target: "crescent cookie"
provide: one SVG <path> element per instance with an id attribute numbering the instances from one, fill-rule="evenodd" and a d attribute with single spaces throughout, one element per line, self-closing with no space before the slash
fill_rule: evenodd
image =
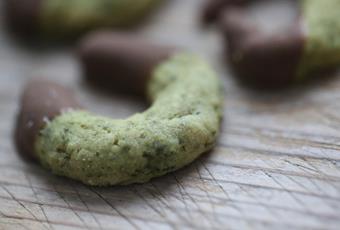
<path id="1" fill-rule="evenodd" d="M 278 1 L 238 0 L 210 0 L 202 12 L 206 22 L 211 22 L 218 18 L 221 29 L 225 39 L 225 44 L 228 60 L 239 79 L 246 83 L 262 88 L 279 88 L 301 82 L 314 76 L 330 72 L 340 65 L 340 23 L 339 14 L 340 0 L 282 0 Z"/>
<path id="2" fill-rule="evenodd" d="M 17 126 L 17 143 L 22 152 L 30 152 L 32 156 L 37 157 L 44 166 L 56 174 L 79 180 L 86 184 L 99 186 L 120 184 L 141 183 L 175 170 L 187 165 L 203 153 L 213 148 L 217 138 L 222 117 L 223 92 L 220 80 L 206 62 L 195 55 L 173 51 L 156 62 L 150 57 L 135 53 L 133 57 L 139 56 L 144 65 L 150 60 L 156 64 L 151 69 L 150 75 L 146 82 L 146 94 L 151 102 L 151 107 L 142 113 L 138 113 L 126 119 L 115 120 L 105 117 L 96 115 L 81 108 L 75 101 L 71 93 L 59 85 L 41 80 L 28 85 L 23 96 L 22 107 Z M 99 63 L 101 59 L 94 49 L 98 49 L 100 45 L 92 45 L 100 40 L 99 36 L 86 41 L 82 48 L 82 55 L 88 56 L 97 55 L 96 64 L 104 66 L 108 63 Z M 120 47 L 117 52 L 121 52 L 135 45 L 123 45 L 118 42 L 112 42 Z M 84 65 L 88 65 L 89 57 L 82 57 Z M 118 36 L 113 35 L 108 39 L 119 40 Z M 108 47 L 108 53 L 116 49 Z M 33 101 L 35 97 L 43 102 Z M 129 38 L 125 38 L 124 42 L 129 43 Z M 119 81 L 113 72 L 112 77 Z M 130 65 L 130 69 L 134 69 L 134 65 Z M 152 52 L 157 53 L 155 47 Z M 109 55 L 104 53 L 102 57 Z M 113 62 L 111 66 L 118 64 Z M 136 63 L 136 68 L 140 69 Z"/>

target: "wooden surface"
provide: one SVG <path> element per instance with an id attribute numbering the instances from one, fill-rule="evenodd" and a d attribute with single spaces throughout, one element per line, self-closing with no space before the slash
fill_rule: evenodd
<path id="1" fill-rule="evenodd" d="M 72 87 L 82 102 L 92 110 L 113 117 L 125 117 L 145 108 L 138 101 L 102 94 L 83 83 L 76 58 L 72 54 L 72 48 L 58 47 L 46 50 L 23 46 L 8 36 L 1 25 L 0 43 L 0 229 L 207 229 L 340 229 L 340 76 L 302 88 L 274 94 L 254 92 L 236 84 L 228 73 L 228 68 L 220 59 L 222 53 L 219 35 L 213 30 L 203 30 L 197 24 L 197 11 L 201 1 L 195 0 L 171 0 L 160 9 L 140 31 L 142 36 L 163 42 L 181 45 L 206 57 L 225 81 L 226 88 L 225 111 L 225 120 L 222 133 L 217 146 L 210 154 L 206 154 L 185 169 L 154 180 L 147 184 L 122 187 L 98 188 L 88 187 L 70 180 L 54 176 L 39 166 L 20 160 L 13 146 L 11 135 L 22 85 L 32 76 L 42 76 Z"/>

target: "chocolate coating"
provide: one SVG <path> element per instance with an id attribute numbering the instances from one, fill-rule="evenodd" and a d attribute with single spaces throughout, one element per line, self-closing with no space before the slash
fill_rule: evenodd
<path id="1" fill-rule="evenodd" d="M 41 5 L 42 0 L 6 0 L 5 3 L 6 20 L 8 25 L 16 32 L 24 34 L 28 34 L 30 35 L 34 33 L 38 28 L 39 13 Z"/>
<path id="2" fill-rule="evenodd" d="M 151 44 L 134 37 L 133 35 L 113 33 L 114 32 L 99 32 L 88 36 L 80 43 L 79 54 L 85 73 L 86 79 L 95 84 L 98 84 L 107 88 L 116 90 L 122 92 L 126 92 L 144 96 L 146 84 L 155 66 L 165 59 L 169 58 L 175 49 L 171 47 L 167 47 Z"/>
<path id="3" fill-rule="evenodd" d="M 205 23 L 210 23 L 214 22 L 219 18 L 220 14 L 226 7 L 231 6 L 239 6 L 245 4 L 245 3 L 253 1 L 254 0 L 206 0 L 205 4 L 203 5 L 202 12 L 202 21 Z"/>
<path id="4" fill-rule="evenodd" d="M 78 108 L 82 108 L 75 99 L 71 91 L 55 83 L 41 79 L 31 80 L 25 87 L 21 99 L 21 107 L 17 119 L 15 134 L 15 140 L 18 151 L 25 157 L 36 159 L 34 148 L 34 144 L 40 130 L 45 126 L 46 122 L 50 121 L 65 110 Z"/>
<path id="5" fill-rule="evenodd" d="M 294 19 L 283 26 L 277 26 L 280 30 L 273 31 L 269 29 L 264 29 L 252 22 L 254 21 L 248 15 L 246 10 L 238 8 L 230 8 L 223 12 L 221 19 L 221 26 L 225 39 L 228 57 L 233 69 L 240 80 L 253 86 L 260 88 L 281 88 L 286 86 L 293 82 L 296 78 L 298 66 L 302 56 L 305 40 L 305 36 L 301 19 L 297 14 Z"/>

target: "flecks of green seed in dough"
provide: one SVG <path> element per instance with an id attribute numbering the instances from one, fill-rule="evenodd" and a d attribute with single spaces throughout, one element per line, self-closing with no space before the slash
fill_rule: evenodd
<path id="1" fill-rule="evenodd" d="M 113 120 L 105 117 L 97 116 L 85 111 L 76 111 L 64 113 L 53 120 L 42 130 L 36 144 L 36 150 L 43 165 L 51 169 L 54 173 L 76 179 L 91 185 L 102 185 L 125 184 L 147 181 L 154 177 L 160 176 L 182 167 L 191 162 L 201 154 L 212 148 L 219 132 L 219 127 L 222 116 L 222 107 L 223 95 L 221 83 L 215 74 L 206 63 L 196 56 L 185 54 L 178 54 L 157 67 L 148 85 L 148 94 L 153 102 L 151 107 L 143 113 L 138 113 L 125 120 Z"/>

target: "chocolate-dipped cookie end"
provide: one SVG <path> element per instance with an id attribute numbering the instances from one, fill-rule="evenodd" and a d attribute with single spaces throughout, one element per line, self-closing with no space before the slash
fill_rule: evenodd
<path id="1" fill-rule="evenodd" d="M 224 10 L 225 10 L 229 7 L 240 6 L 246 3 L 254 1 L 255 0 L 206 0 L 206 1 L 203 5 L 201 12 L 201 18 L 203 22 L 203 23 L 208 24 L 216 22 L 220 17 L 220 16 Z"/>
<path id="2" fill-rule="evenodd" d="M 32 35 L 38 28 L 40 11 L 42 2 L 42 0 L 5 0 L 5 9 L 6 21 L 10 29 L 15 32 L 26 35 Z"/>
<path id="3" fill-rule="evenodd" d="M 171 47 L 165 47 L 158 45 L 154 45 L 136 38 L 130 34 L 121 34 L 110 32 L 96 32 L 86 37 L 80 44 L 78 53 L 85 73 L 84 74 L 89 82 L 122 92 L 126 92 L 144 96 L 146 84 L 154 68 L 162 61 L 170 57 L 175 51 L 175 49 Z"/>
<path id="4" fill-rule="evenodd" d="M 65 110 L 81 108 L 81 107 L 75 99 L 72 93 L 67 89 L 55 83 L 41 79 L 37 79 L 30 81 L 25 87 L 21 99 L 20 110 L 17 119 L 15 130 L 15 143 L 20 154 L 26 158 L 36 159 L 35 150 L 34 152 L 36 138 L 39 134 L 40 130 L 49 122 Z"/>
<path id="5" fill-rule="evenodd" d="M 225 11 L 220 19 L 220 24 L 225 40 L 227 58 L 237 78 L 242 82 L 253 87 L 260 88 L 283 88 L 291 84 L 296 80 L 299 66 L 303 53 L 303 49 L 305 40 L 305 36 L 303 32 L 302 24 L 299 18 L 286 28 L 279 32 L 263 31 L 255 25 L 248 18 L 243 9 L 235 8 Z"/>

